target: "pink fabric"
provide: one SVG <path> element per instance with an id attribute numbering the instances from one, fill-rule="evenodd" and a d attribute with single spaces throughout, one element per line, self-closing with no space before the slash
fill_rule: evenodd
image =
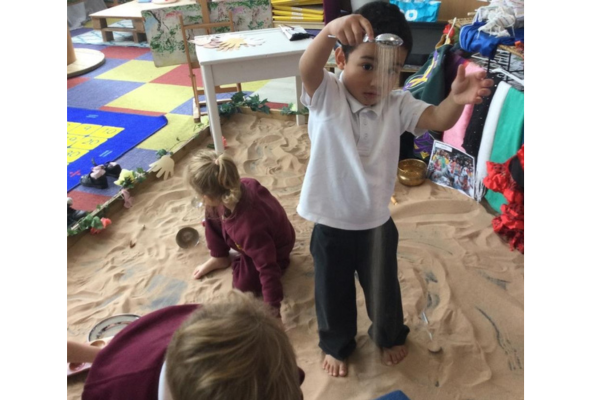
<path id="1" fill-rule="evenodd" d="M 121 189 L 121 195 L 124 201 L 124 207 L 127 208 L 131 208 L 133 205 L 133 196 L 129 193 L 127 189 Z"/>
<path id="2" fill-rule="evenodd" d="M 456 124 L 450 129 L 443 133 L 443 142 L 463 151 L 465 151 L 463 147 L 462 148 L 466 130 L 470 121 L 473 111 L 474 105 L 470 104 L 465 106 L 462 114 Z M 484 70 L 473 62 L 467 62 L 465 65 L 467 75 L 473 73 Z"/>
<path id="3" fill-rule="evenodd" d="M 96 179 L 97 179 L 105 175 L 105 170 L 103 165 L 99 165 L 101 166 L 95 166 L 92 168 L 92 172 L 90 174 L 91 178 Z"/>

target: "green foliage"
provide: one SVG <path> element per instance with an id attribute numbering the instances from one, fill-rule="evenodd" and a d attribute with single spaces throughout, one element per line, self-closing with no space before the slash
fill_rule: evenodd
<path id="1" fill-rule="evenodd" d="M 91 228 L 100 229 L 104 229 L 101 219 L 100 215 L 102 210 L 102 206 L 98 204 L 96 213 L 91 213 L 80 219 L 76 224 L 76 228 L 72 229 L 68 228 L 68 236 L 73 236 L 78 234 Z"/>
<path id="2" fill-rule="evenodd" d="M 122 172 L 120 178 L 114 183 L 121 186 L 125 189 L 130 189 L 134 187 L 138 183 L 142 182 L 147 178 L 146 173 L 143 168 L 138 167 L 137 169 L 132 171 Z"/>
<path id="3" fill-rule="evenodd" d="M 249 107 L 253 111 L 259 111 L 268 114 L 270 113 L 270 108 L 266 105 L 267 99 L 261 100 L 263 101 L 260 100 L 258 95 L 254 95 L 249 97 L 245 99 L 244 104 L 245 105 Z"/>
<path id="4" fill-rule="evenodd" d="M 231 99 L 232 103 L 233 103 L 241 105 L 244 103 L 245 94 L 241 91 L 240 91 L 231 96 Z"/>
<path id="5" fill-rule="evenodd" d="M 219 115 L 222 117 L 229 117 L 234 114 L 240 112 L 240 110 L 239 105 L 238 105 L 232 101 L 232 102 L 221 104 L 219 106 Z"/>
<path id="6" fill-rule="evenodd" d="M 295 111 L 292 110 L 293 103 L 289 103 L 288 105 L 283 107 L 280 111 L 280 114 L 283 115 L 295 115 Z"/>
<path id="7" fill-rule="evenodd" d="M 270 113 L 270 107 L 266 105 L 267 99 L 261 101 L 257 95 L 246 97 L 244 93 L 240 91 L 232 95 L 230 102 L 219 105 L 219 115 L 222 116 L 229 117 L 234 114 L 240 112 L 240 107 L 244 106 L 248 107 L 253 111 L 257 111 L 262 112 L 268 114 Z"/>
<path id="8" fill-rule="evenodd" d="M 280 112 L 281 115 L 307 115 L 309 112 L 307 107 L 303 107 L 300 111 L 296 111 L 292 110 L 293 103 L 289 103 L 289 104 L 281 109 Z"/>
<path id="9" fill-rule="evenodd" d="M 157 151 L 156 154 L 157 159 L 159 159 L 166 155 L 170 153 L 168 151 L 164 149 L 161 149 Z"/>

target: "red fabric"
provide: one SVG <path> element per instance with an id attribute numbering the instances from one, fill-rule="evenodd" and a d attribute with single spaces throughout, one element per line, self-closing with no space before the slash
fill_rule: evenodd
<path id="1" fill-rule="evenodd" d="M 515 249 L 524 254 L 524 190 L 513 180 L 509 167 L 510 163 L 514 157 L 518 158 L 524 170 L 524 144 L 513 158 L 511 158 L 503 164 L 487 162 L 488 175 L 483 182 L 487 188 L 496 192 L 502 193 L 509 203 L 501 206 L 502 214 L 496 217 L 492 220 L 493 230 L 508 240 L 511 250 Z"/>
<path id="2" fill-rule="evenodd" d="M 524 170 L 524 144 L 519 150 L 517 153 L 517 157 L 519 158 L 521 165 L 521 166 Z"/>

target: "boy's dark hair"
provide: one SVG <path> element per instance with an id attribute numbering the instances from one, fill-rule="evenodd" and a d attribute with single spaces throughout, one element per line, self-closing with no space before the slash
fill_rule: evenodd
<path id="1" fill-rule="evenodd" d="M 400 37 L 404 41 L 402 46 L 407 52 L 407 56 L 410 54 L 413 44 L 412 36 L 410 27 L 404 15 L 397 6 L 380 0 L 377 0 L 366 4 L 354 11 L 354 14 L 358 14 L 363 16 L 371 23 L 375 37 L 384 33 L 391 33 Z M 342 49 L 346 58 L 346 60 L 355 47 L 347 45 L 342 45 Z"/>

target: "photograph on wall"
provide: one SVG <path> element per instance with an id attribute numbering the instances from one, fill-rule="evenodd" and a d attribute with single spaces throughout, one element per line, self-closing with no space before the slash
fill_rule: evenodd
<path id="1" fill-rule="evenodd" d="M 473 157 L 445 143 L 438 141 L 434 141 L 430 160 L 428 165 L 427 176 L 433 182 L 440 185 L 455 189 L 472 198 L 474 198 L 475 163 Z"/>

